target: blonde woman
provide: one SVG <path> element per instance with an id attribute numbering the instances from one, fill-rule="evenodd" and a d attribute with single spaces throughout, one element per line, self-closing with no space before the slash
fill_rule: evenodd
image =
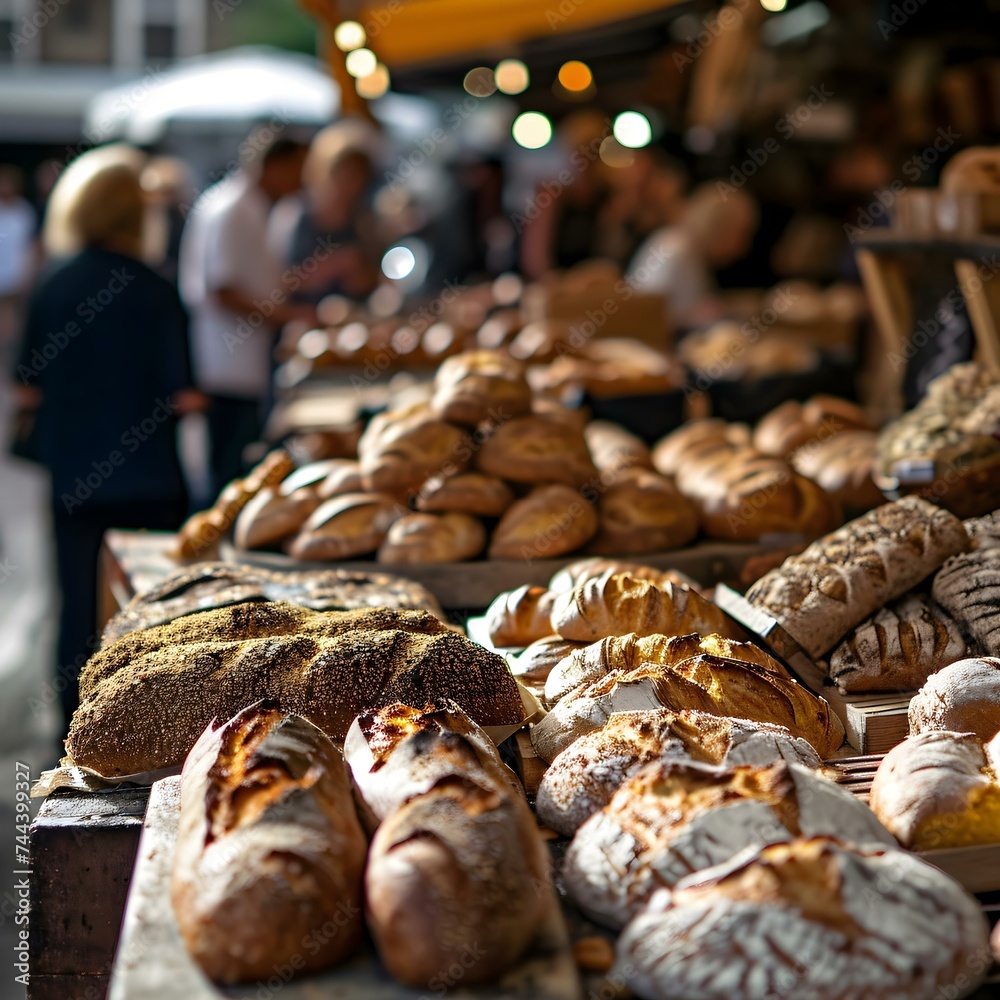
<path id="1" fill-rule="evenodd" d="M 174 435 L 179 414 L 198 405 L 199 397 L 190 390 L 186 319 L 174 287 L 141 262 L 145 199 L 139 182 L 144 156 L 130 147 L 112 146 L 89 151 L 72 162 L 59 177 L 49 203 L 42 235 L 51 266 L 41 275 L 30 302 L 23 346 L 14 376 L 22 404 L 34 404 L 33 457 L 49 469 L 59 577 L 62 593 L 57 686 L 68 721 L 77 703 L 77 674 L 96 642 L 96 565 L 102 538 L 109 527 L 176 529 L 186 513 L 186 494 Z"/>

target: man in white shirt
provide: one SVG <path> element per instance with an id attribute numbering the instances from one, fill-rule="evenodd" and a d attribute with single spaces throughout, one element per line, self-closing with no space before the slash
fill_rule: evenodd
<path id="1" fill-rule="evenodd" d="M 288 277 L 268 243 L 268 216 L 275 201 L 299 189 L 306 145 L 283 137 L 267 143 L 252 135 L 241 147 L 246 152 L 243 168 L 205 191 L 192 208 L 182 238 L 179 267 L 179 289 L 191 316 L 192 362 L 196 386 L 210 397 L 207 419 L 209 432 L 211 487 L 216 495 L 227 482 L 243 473 L 243 450 L 259 437 L 272 367 L 272 346 L 279 326 L 293 318 L 314 319 L 310 309 L 288 302 Z"/>

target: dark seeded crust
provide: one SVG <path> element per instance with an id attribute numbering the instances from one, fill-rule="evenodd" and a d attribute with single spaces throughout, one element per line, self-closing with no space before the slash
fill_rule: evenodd
<path id="1" fill-rule="evenodd" d="M 318 612 L 278 602 L 246 603 L 185 616 L 167 624 L 129 634 L 92 657 L 80 675 L 81 704 L 72 721 L 66 747 L 77 763 L 109 775 L 143 772 L 180 763 L 212 718 L 229 718 L 261 698 L 273 701 L 279 708 L 305 716 L 333 739 L 342 740 L 358 712 L 396 701 L 420 705 L 451 697 L 481 726 L 519 723 L 524 712 L 517 686 L 503 658 L 484 649 L 426 612 L 383 609 L 343 612 Z"/>
<path id="2" fill-rule="evenodd" d="M 1000 652 L 1000 547 L 986 547 L 960 555 L 948 560 L 934 579 L 932 591 L 935 600 L 957 620 L 978 642 L 985 653 L 992 655 Z"/>

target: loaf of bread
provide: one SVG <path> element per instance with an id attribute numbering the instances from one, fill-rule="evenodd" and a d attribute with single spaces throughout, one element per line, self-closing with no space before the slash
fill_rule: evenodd
<path id="1" fill-rule="evenodd" d="M 480 350 L 456 355 L 444 361 L 435 374 L 432 409 L 439 418 L 472 427 L 484 422 L 498 424 L 531 410 L 531 390 L 524 376 L 523 366 L 505 351 Z"/>
<path id="2" fill-rule="evenodd" d="M 384 541 L 390 527 L 403 511 L 399 503 L 386 494 L 358 493 L 334 497 L 318 506 L 305 521 L 299 533 L 289 544 L 289 554 L 295 559 L 307 561 L 334 561 L 374 553 Z"/>
<path id="3" fill-rule="evenodd" d="M 219 727 L 211 723 L 193 747 L 185 763 L 181 786 L 181 813 L 170 892 L 180 931 L 188 950 L 209 978 L 224 983 L 251 982 L 269 977 L 282 965 L 306 974 L 345 960 L 359 947 L 363 935 L 362 888 L 367 842 L 357 817 L 341 753 L 323 733 L 305 719 L 271 708 L 252 706 Z"/>
<path id="4" fill-rule="evenodd" d="M 417 496 L 416 505 L 419 510 L 433 512 L 459 512 L 484 517 L 500 517 L 514 501 L 514 493 L 500 478 L 473 471 L 466 471 L 450 477 L 436 476 L 422 485 Z"/>
<path id="5" fill-rule="evenodd" d="M 526 952 L 552 908 L 548 852 L 514 776 L 504 767 L 490 741 L 465 719 L 438 712 L 427 714 L 395 706 L 378 715 L 359 719 L 348 754 L 358 787 L 381 822 L 372 842 L 365 879 L 368 925 L 384 965 L 397 980 L 416 989 L 436 989 L 442 975 L 456 963 L 462 970 L 463 987 L 498 979 Z M 357 752 L 356 744 L 364 744 L 368 754 Z"/>
<path id="6" fill-rule="evenodd" d="M 474 446 L 467 432 L 433 416 L 424 404 L 417 404 L 403 411 L 379 414 L 374 417 L 359 442 L 358 454 L 363 483 L 368 492 L 388 494 L 398 498 L 404 498 L 417 491 L 425 481 L 438 474 L 449 476 L 462 471 L 472 457 Z"/>
<path id="7" fill-rule="evenodd" d="M 518 483 L 559 483 L 576 488 L 597 479 L 597 471 L 591 459 L 584 436 L 577 428 L 549 418 L 531 414 L 504 421 L 484 443 L 476 454 L 476 465 L 481 472 Z"/>
<path id="8" fill-rule="evenodd" d="M 938 730 L 974 733 L 983 741 L 989 741 L 1000 729 L 1000 658 L 982 657 L 959 660 L 931 675 L 910 702 L 908 712 L 910 734 Z"/>
<path id="9" fill-rule="evenodd" d="M 324 480 L 316 485 L 316 492 L 320 499 L 324 500 L 350 493 L 364 492 L 364 486 L 359 462 L 351 459 L 335 459 L 330 461 L 330 468 Z"/>
<path id="10" fill-rule="evenodd" d="M 81 705 L 72 720 L 66 747 L 76 763 L 107 775 L 134 774 L 179 764 L 212 718 L 227 718 L 260 699 L 274 700 L 282 709 L 304 715 L 333 739 L 342 740 L 352 720 L 362 710 L 409 699 L 452 698 L 478 723 L 489 726 L 518 724 L 524 716 L 518 688 L 503 658 L 484 649 L 427 612 L 380 609 L 344 612 L 317 612 L 288 604 L 249 602 L 180 617 L 167 624 L 128 634 L 91 657 L 80 674 Z"/>
<path id="11" fill-rule="evenodd" d="M 830 677 L 844 693 L 868 691 L 912 691 L 918 689 L 931 674 L 965 656 L 968 648 L 966 641 L 955 622 L 926 595 L 910 593 L 892 602 L 851 630 L 831 652 L 829 660 Z"/>
<path id="12" fill-rule="evenodd" d="M 236 519 L 234 533 L 234 544 L 238 549 L 250 550 L 274 547 L 298 531 L 319 505 L 320 501 L 314 490 L 306 486 L 285 495 L 273 487 L 266 487 L 248 502 Z"/>
<path id="13" fill-rule="evenodd" d="M 694 591 L 666 582 L 658 586 L 650 581 L 633 578 L 629 573 L 616 573 L 611 569 L 598 578 L 588 579 L 571 591 L 558 594 L 552 609 L 553 629 L 564 638 L 576 641 L 592 642 L 605 637 L 634 633 L 638 635 L 683 635 L 694 632 L 705 634 L 712 633 L 739 639 L 744 633 L 721 610 Z"/>
<path id="14" fill-rule="evenodd" d="M 980 517 L 968 518 L 963 522 L 969 536 L 972 540 L 975 548 L 981 549 L 1000 546 L 1000 510 L 991 512 Z"/>
<path id="15" fill-rule="evenodd" d="M 469 514 L 451 512 L 442 514 L 426 513 L 414 513 L 405 515 L 393 522 L 378 550 L 378 561 L 387 564 L 419 564 L 457 562 L 473 559 L 481 553 L 486 544 L 486 531 L 481 521 Z"/>
<path id="16" fill-rule="evenodd" d="M 362 573 L 341 568 L 306 571 L 276 571 L 227 563 L 197 563 L 170 573 L 151 589 L 135 596 L 105 627 L 101 642 L 102 649 L 129 632 L 164 624 L 185 615 L 244 602 L 285 601 L 318 611 L 341 611 L 381 607 L 429 611 L 443 620 L 443 611 L 434 596 L 418 582 L 382 573 Z"/>
<path id="17" fill-rule="evenodd" d="M 694 453 L 705 454 L 704 448 L 718 448 L 724 451 L 734 451 L 749 444 L 749 431 L 745 426 L 732 424 L 720 419 L 708 418 L 691 421 L 662 439 L 654 448 L 652 458 L 655 469 L 665 476 L 675 476 L 686 464 Z"/>
<path id="18" fill-rule="evenodd" d="M 947 561 L 935 577 L 932 586 L 932 596 L 977 642 L 980 648 L 988 654 L 1000 653 L 1000 547 L 985 546 L 955 556 Z"/>
<path id="19" fill-rule="evenodd" d="M 963 524 L 954 515 L 918 497 L 911 496 L 876 509 L 807 547 L 803 553 L 788 557 L 780 567 L 767 573 L 747 591 L 748 601 L 771 614 L 808 654 L 816 658 L 832 648 L 850 629 L 935 571 L 948 557 L 965 550 L 969 543 Z M 935 594 L 935 599 L 956 618 L 954 611 Z"/>
<path id="20" fill-rule="evenodd" d="M 881 821 L 905 848 L 920 851 L 1000 843 L 1000 737 L 995 737 L 987 745 L 973 733 L 932 730 L 913 735 L 890 750 L 880 763 L 871 787 L 870 805 Z"/>
<path id="21" fill-rule="evenodd" d="M 589 544 L 589 551 L 599 555 L 635 555 L 681 548 L 691 542 L 699 532 L 699 514 L 697 508 L 679 492 L 670 480 L 653 472 L 636 468 L 620 472 L 613 482 L 602 489 L 597 503 L 599 522 L 598 533 Z"/>
<path id="22" fill-rule="evenodd" d="M 872 479 L 878 437 L 873 431 L 857 430 L 838 433 L 831 437 L 810 442 L 794 452 L 789 460 L 795 471 L 816 483 L 835 499 L 842 508 L 853 517 L 885 502 L 885 498 Z"/>
<path id="23" fill-rule="evenodd" d="M 492 603 L 485 613 L 486 625 L 492 644 L 499 647 L 525 647 L 552 634 L 551 610 L 555 595 L 543 587 L 524 585 L 512 591 L 501 593 Z"/>
<path id="24" fill-rule="evenodd" d="M 643 440 L 619 425 L 608 421 L 595 420 L 589 422 L 584 429 L 585 440 L 594 464 L 599 472 L 614 475 L 626 469 L 653 469 L 653 464 L 650 449 Z"/>
<path id="25" fill-rule="evenodd" d="M 833 840 L 814 838 L 776 844 L 682 879 L 671 892 L 659 892 L 618 938 L 616 975 L 627 969 L 630 989 L 648 1000 L 694 997 L 757 1000 L 766 996 L 828 1000 L 921 1000 L 941 996 L 961 997 L 975 990 L 989 968 L 988 927 L 978 902 L 946 874 L 906 852 L 885 847 L 844 847 Z"/>
<path id="26" fill-rule="evenodd" d="M 595 508 L 576 491 L 565 484 L 538 485 L 526 496 L 514 502 L 502 517 L 493 533 L 488 550 L 491 559 L 551 559 L 579 549 L 591 539 L 597 531 L 598 520 Z"/>
<path id="27" fill-rule="evenodd" d="M 761 648 L 751 643 L 732 640 L 716 634 L 701 635 L 694 633 L 671 635 L 656 634 L 644 636 L 632 632 L 624 635 L 610 636 L 571 652 L 552 669 L 545 685 L 545 700 L 548 705 L 554 705 L 563 697 L 582 685 L 592 684 L 612 671 L 628 672 L 647 664 L 676 665 L 694 656 L 707 654 L 751 662 L 768 671 L 788 676 L 783 667 Z"/>
<path id="28" fill-rule="evenodd" d="M 557 635 L 549 635 L 529 644 L 511 663 L 511 672 L 526 684 L 534 686 L 544 685 L 552 669 L 566 657 L 575 651 L 584 647 L 584 644 L 568 641 Z"/>
<path id="29" fill-rule="evenodd" d="M 761 419 L 754 431 L 752 441 L 753 447 L 763 454 L 786 458 L 798 449 L 815 442 L 825 441 L 844 431 L 873 429 L 860 406 L 833 396 L 818 395 L 803 404 L 793 400 L 786 401 Z"/>
<path id="30" fill-rule="evenodd" d="M 338 471 L 345 463 L 350 464 L 350 460 L 340 459 L 324 459 L 317 461 L 312 461 L 301 465 L 284 478 L 278 485 L 276 492 L 282 496 L 289 496 L 302 489 L 309 489 L 316 491 L 332 472 Z"/>
<path id="31" fill-rule="evenodd" d="M 609 570 L 619 573 L 628 573 L 635 578 L 648 580 L 658 585 L 664 582 L 668 582 L 693 589 L 698 589 L 697 583 L 685 574 L 673 569 L 662 569 L 632 561 L 593 556 L 572 561 L 557 571 L 549 581 L 549 590 L 559 593 L 571 590 L 588 579 L 599 577 Z"/>
<path id="32" fill-rule="evenodd" d="M 613 714 L 604 726 L 579 738 L 558 755 L 545 772 L 537 792 L 536 811 L 542 823 L 568 838 L 592 815 L 604 807 L 626 780 L 652 761 L 672 761 L 718 765 L 765 765 L 781 759 L 817 769 L 821 762 L 813 747 L 783 727 L 689 710 L 658 709 Z"/>
<path id="33" fill-rule="evenodd" d="M 531 727 L 531 742 L 538 756 L 550 762 L 577 738 L 603 726 L 614 712 L 667 708 L 677 711 L 688 708 L 716 715 L 729 716 L 784 726 L 794 735 L 807 740 L 825 760 L 839 748 L 845 735 L 842 724 L 826 702 L 783 674 L 774 673 L 751 662 L 703 653 L 671 665 L 647 664 L 628 672 L 612 671 L 593 684 L 581 686 L 558 702 L 546 716 Z"/>
<path id="34" fill-rule="evenodd" d="M 572 900 L 591 918 L 615 929 L 623 926 L 641 911 L 657 888 L 672 886 L 689 874 L 730 860 L 739 852 L 758 845 L 785 841 L 798 836 L 831 835 L 846 843 L 894 845 L 894 840 L 866 805 L 848 791 L 809 768 L 782 760 L 758 767 L 723 768 L 673 761 L 657 761 L 647 765 L 621 786 L 603 810 L 593 815 L 578 829 L 566 854 L 563 876 Z"/>

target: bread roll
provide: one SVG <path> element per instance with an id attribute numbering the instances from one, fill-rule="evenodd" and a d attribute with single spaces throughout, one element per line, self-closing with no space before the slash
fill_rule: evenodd
<path id="1" fill-rule="evenodd" d="M 276 492 L 282 496 L 289 496 L 304 488 L 312 488 L 315 492 L 331 473 L 337 471 L 348 460 L 340 459 L 327 459 L 311 462 L 301 465 L 284 478 L 279 485 Z"/>
<path id="2" fill-rule="evenodd" d="M 236 519 L 234 534 L 235 547 L 242 550 L 260 549 L 275 546 L 297 532 L 319 505 L 319 499 L 310 487 L 302 487 L 288 494 L 282 494 L 272 487 L 266 487 L 248 502 Z"/>
<path id="3" fill-rule="evenodd" d="M 333 498 L 321 504 L 307 519 L 300 532 L 290 544 L 289 553 L 294 559 L 309 561 L 328 561 L 345 559 L 372 553 L 382 544 L 390 527 L 401 514 L 400 506 L 389 496 L 382 494 L 347 494 Z"/>
<path id="4" fill-rule="evenodd" d="M 486 543 L 486 533 L 481 521 L 471 515 L 459 513 L 432 514 L 428 513 L 406 514 L 392 524 L 378 551 L 378 561 L 387 564 L 415 564 L 457 562 L 473 559 L 481 553 Z"/>
<path id="5" fill-rule="evenodd" d="M 273 700 L 283 709 L 307 717 L 333 739 L 342 739 L 357 713 L 397 701 L 453 698 L 478 724 L 506 726 L 522 722 L 524 711 L 518 688 L 503 658 L 484 649 L 429 613 L 386 609 L 340 612 L 317 612 L 281 602 L 249 602 L 183 616 L 167 624 L 128 634 L 92 656 L 80 674 L 81 705 L 72 720 L 66 748 L 76 763 L 107 775 L 134 774 L 179 764 L 212 718 L 227 718 L 259 699 Z"/>
<path id="6" fill-rule="evenodd" d="M 360 465 L 356 460 L 344 459 L 330 460 L 330 469 L 324 480 L 316 486 L 316 493 L 322 501 L 345 494 L 363 492 L 364 488 Z"/>
<path id="7" fill-rule="evenodd" d="M 968 994 L 981 982 L 988 967 L 988 927 L 978 902 L 947 875 L 909 854 L 892 848 L 845 848 L 833 840 L 815 838 L 770 846 L 683 879 L 672 891 L 658 893 L 643 912 L 628 925 L 618 941 L 616 975 L 628 970 L 629 987 L 646 1000 L 694 997 L 757 1000 L 764 996 L 809 997 L 818 1000 L 876 1000 L 882 996 L 905 1000 Z"/>
<path id="8" fill-rule="evenodd" d="M 623 473 L 602 491 L 598 500 L 599 529 L 589 546 L 589 551 L 599 555 L 635 555 L 681 548 L 691 542 L 699 531 L 698 509 L 678 491 L 671 481 L 657 474 L 639 469 L 632 469 Z"/>
<path id="9" fill-rule="evenodd" d="M 576 550 L 592 538 L 597 529 L 598 521 L 594 507 L 575 490 L 565 485 L 554 484 L 537 486 L 525 497 L 515 502 L 505 513 L 494 531 L 488 550 L 491 559 L 551 559 Z"/>
<path id="10" fill-rule="evenodd" d="M 618 473 L 625 469 L 653 469 L 650 448 L 638 437 L 619 425 L 608 421 L 595 420 L 588 423 L 584 429 L 584 436 L 593 461 L 598 470 L 603 473 Z"/>
<path id="11" fill-rule="evenodd" d="M 765 765 L 781 759 L 815 768 L 822 763 L 812 746 L 783 727 L 717 716 L 691 710 L 674 711 L 663 709 L 613 714 L 604 726 L 577 739 L 552 761 L 539 785 L 536 802 L 536 814 L 546 826 L 570 838 L 589 817 L 607 805 L 616 791 L 645 765 L 657 760 L 718 765 Z"/>
<path id="12" fill-rule="evenodd" d="M 844 431 L 872 429 L 862 409 L 855 404 L 835 397 L 819 395 L 814 397 L 804 404 L 791 400 L 780 405 L 760 420 L 754 432 L 752 441 L 753 447 L 763 454 L 786 458 L 795 451 L 812 442 L 823 442 Z"/>
<path id="13" fill-rule="evenodd" d="M 552 634 L 550 613 L 555 596 L 543 587 L 525 585 L 513 591 L 502 593 L 495 599 L 485 613 L 486 624 L 492 644 L 499 647 L 523 647 Z"/>
<path id="14" fill-rule="evenodd" d="M 435 376 L 432 409 L 439 418 L 472 427 L 484 422 L 500 423 L 531 411 L 531 390 L 524 376 L 523 366 L 506 352 L 481 350 L 456 355 L 443 362 L 439 367 Z"/>
<path id="15" fill-rule="evenodd" d="M 181 815 L 170 892 L 180 931 L 189 952 L 209 978 L 223 983 L 250 982 L 271 976 L 277 967 L 288 966 L 307 974 L 351 957 L 362 941 L 362 883 L 367 844 L 356 814 L 340 751 L 311 722 L 275 709 L 253 705 L 219 727 L 209 724 L 185 761 L 181 786 Z"/>
<path id="16" fill-rule="evenodd" d="M 731 640 L 716 634 L 700 635 L 696 633 L 673 635 L 654 634 L 642 637 L 633 632 L 620 636 L 609 636 L 570 653 L 552 669 L 545 686 L 545 701 L 550 706 L 581 685 L 594 683 L 611 671 L 629 672 L 646 664 L 675 665 L 703 653 L 751 662 L 768 671 L 788 676 L 781 664 L 753 643 Z"/>
<path id="17" fill-rule="evenodd" d="M 966 847 L 1000 842 L 1000 737 L 996 737 L 986 746 L 974 733 L 933 730 L 913 735 L 890 750 L 880 763 L 871 787 L 870 804 L 876 815 L 905 848 L 916 851 Z"/>
<path id="18" fill-rule="evenodd" d="M 809 443 L 794 452 L 789 460 L 795 471 L 816 483 L 835 499 L 839 505 L 851 514 L 861 513 L 885 502 L 885 497 L 873 481 L 872 474 L 875 463 L 877 436 L 874 431 L 859 430 L 842 432 L 826 439 Z"/>
<path id="19" fill-rule="evenodd" d="M 746 599 L 775 617 L 783 627 L 810 656 L 817 657 L 833 647 L 851 629 L 891 600 L 900 596 L 940 566 L 946 558 L 967 548 L 969 539 L 961 522 L 948 512 L 913 496 L 880 507 L 816 542 L 800 554 L 788 557 L 778 569 L 770 571 L 749 589 Z M 948 605 L 935 594 L 935 599 L 949 611 Z"/>
<path id="20" fill-rule="evenodd" d="M 528 415 L 508 420 L 497 427 L 496 431 L 481 446 L 476 457 L 477 467 L 483 472 L 508 480 L 521 483 L 558 483 L 578 487 L 590 481 L 596 481 L 597 471 L 591 460 L 583 434 L 567 424 L 535 415 Z"/>
<path id="21" fill-rule="evenodd" d="M 582 685 L 560 700 L 544 718 L 531 727 L 531 741 L 537 755 L 550 762 L 575 740 L 601 726 L 616 712 L 666 708 L 676 711 L 687 709 L 784 726 L 794 735 L 808 741 L 825 760 L 843 743 L 844 727 L 826 702 L 789 678 L 746 661 L 703 653 L 671 665 L 646 664 L 631 671 L 612 671 L 591 685 Z"/>
<path id="22" fill-rule="evenodd" d="M 983 651 L 990 654 L 1000 653 L 1000 613 L 997 608 L 1000 603 L 1000 548 L 987 546 L 949 558 L 935 577 L 932 586 L 932 596 L 978 643 Z"/>
<path id="23" fill-rule="evenodd" d="M 910 734 L 936 730 L 974 733 L 986 743 L 1000 730 L 1000 659 L 988 657 L 960 660 L 931 675 L 909 703 L 908 717 Z"/>
<path id="24" fill-rule="evenodd" d="M 530 643 L 511 663 L 511 672 L 525 683 L 531 685 L 543 685 L 552 669 L 567 656 L 578 649 L 583 648 L 583 644 L 568 641 L 557 635 L 550 635 Z"/>
<path id="25" fill-rule="evenodd" d="M 658 586 L 647 580 L 635 579 L 629 574 L 609 570 L 599 578 L 587 580 L 572 591 L 559 594 L 552 607 L 552 623 L 556 632 L 569 640 L 591 642 L 606 637 L 634 632 L 638 635 L 685 635 L 692 632 L 717 634 L 738 639 L 744 634 L 721 610 L 695 592 L 666 582 Z"/>
<path id="26" fill-rule="evenodd" d="M 723 420 L 714 418 L 691 421 L 662 439 L 653 450 L 652 458 L 655 469 L 665 476 L 674 476 L 683 466 L 692 451 L 707 444 L 719 446 L 723 449 L 734 450 L 749 443 L 749 432 L 741 425 L 730 424 Z"/>
<path id="27" fill-rule="evenodd" d="M 797 836 L 830 835 L 848 843 L 894 845 L 895 841 L 857 797 L 811 769 L 781 760 L 757 767 L 718 768 L 699 764 L 660 760 L 647 765 L 621 786 L 604 809 L 590 817 L 577 831 L 566 855 L 563 874 L 570 897 L 593 920 L 618 929 L 639 913 L 659 886 L 672 886 L 691 873 L 728 861 L 740 852 L 757 845 L 785 841 Z"/>
<path id="28" fill-rule="evenodd" d="M 482 473 L 468 471 L 449 477 L 437 476 L 424 483 L 417 496 L 416 506 L 420 511 L 439 512 L 459 512 L 484 517 L 498 517 L 504 513 L 514 500 L 514 494 L 502 480 Z"/>
<path id="29" fill-rule="evenodd" d="M 551 908 L 549 855 L 522 794 L 514 790 L 514 776 L 505 769 L 487 740 L 469 732 L 464 722 L 453 728 L 436 715 L 433 727 L 411 722 L 412 730 L 401 739 L 378 739 L 381 770 L 396 777 L 380 783 L 394 809 L 386 813 L 372 841 L 365 881 L 368 924 L 383 963 L 397 980 L 416 989 L 438 989 L 447 970 L 457 963 L 462 970 L 463 987 L 498 979 L 526 952 Z M 403 796 L 393 795 L 402 786 Z"/>

